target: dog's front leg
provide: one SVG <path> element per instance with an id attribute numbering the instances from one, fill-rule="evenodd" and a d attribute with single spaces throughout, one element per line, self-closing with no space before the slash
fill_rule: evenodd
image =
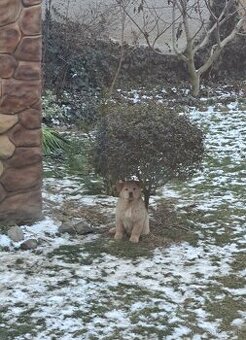
<path id="1" fill-rule="evenodd" d="M 139 242 L 140 234 L 141 236 L 142 227 L 141 225 L 137 223 L 138 224 L 135 224 L 133 228 L 131 233 L 130 242 L 134 243 L 138 243 Z"/>
<path id="2" fill-rule="evenodd" d="M 117 222 L 116 220 L 116 232 L 114 238 L 115 239 L 122 239 L 124 235 L 124 227 L 122 222 L 118 220 Z"/>

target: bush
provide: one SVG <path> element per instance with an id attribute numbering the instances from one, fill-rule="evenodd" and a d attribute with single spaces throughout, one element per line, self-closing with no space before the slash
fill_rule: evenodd
<path id="1" fill-rule="evenodd" d="M 54 92 L 50 90 L 46 90 L 42 96 L 43 116 L 43 121 L 46 125 L 50 126 L 64 124 L 76 124 L 80 126 L 80 128 L 87 131 L 89 129 L 94 126 L 97 119 L 99 102 L 99 96 L 94 93 L 90 93 L 89 90 L 84 92 L 82 90 L 79 92 L 75 91 L 73 92 L 63 91 L 58 97 Z"/>
<path id="2" fill-rule="evenodd" d="M 51 90 L 46 90 L 43 95 L 42 98 L 42 113 L 43 119 L 46 124 L 53 124 L 56 122 L 61 120 L 62 118 L 62 111 L 61 107 L 57 104 L 57 99 L 56 97 Z"/>
<path id="3" fill-rule="evenodd" d="M 129 179 L 136 176 L 143 184 L 143 189 L 146 206 L 148 206 L 150 194 L 154 194 L 156 189 L 174 178 L 186 178 L 194 173 L 197 169 L 202 159 L 204 151 L 203 141 L 204 137 L 202 131 L 184 115 L 168 111 L 161 106 L 155 103 L 149 104 L 141 104 L 128 106 L 127 104 L 108 106 L 107 115 L 101 120 L 96 137 L 96 145 L 95 166 L 97 173 L 104 177 L 107 184 L 108 188 L 116 181 L 120 179 Z"/>
<path id="4" fill-rule="evenodd" d="M 44 155 L 53 155 L 58 153 L 69 149 L 70 145 L 69 141 L 65 138 L 57 131 L 43 124 L 42 127 L 42 146 Z"/>

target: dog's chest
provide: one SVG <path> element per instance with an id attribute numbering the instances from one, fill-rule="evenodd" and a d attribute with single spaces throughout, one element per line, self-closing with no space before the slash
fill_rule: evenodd
<path id="1" fill-rule="evenodd" d="M 125 220 L 127 220 L 131 221 L 133 217 L 133 211 L 132 207 L 130 207 L 125 211 L 124 216 Z"/>
<path id="2" fill-rule="evenodd" d="M 123 220 L 124 226 L 127 230 L 131 230 L 133 226 L 134 220 L 134 212 L 132 207 L 130 207 L 124 212 L 124 216 Z"/>

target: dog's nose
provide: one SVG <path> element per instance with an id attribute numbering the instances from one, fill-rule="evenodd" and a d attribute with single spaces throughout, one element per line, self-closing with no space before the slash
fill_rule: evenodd
<path id="1" fill-rule="evenodd" d="M 129 192 L 129 197 L 133 197 L 133 192 Z"/>

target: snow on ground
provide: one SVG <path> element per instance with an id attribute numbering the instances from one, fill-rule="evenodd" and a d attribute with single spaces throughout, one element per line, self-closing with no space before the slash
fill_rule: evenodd
<path id="1" fill-rule="evenodd" d="M 142 245 L 131 245 L 124 240 L 125 255 L 118 255 L 117 250 L 120 245 L 104 235 L 73 236 L 57 234 L 61 221 L 49 213 L 49 204 L 56 204 L 57 209 L 65 201 L 76 202 L 85 207 L 97 207 L 108 214 L 112 213 L 115 199 L 95 196 L 85 196 L 80 192 L 83 188 L 77 178 L 66 177 L 62 180 L 49 178 L 45 180 L 45 190 L 44 194 L 47 216 L 41 221 L 31 226 L 22 226 L 26 238 L 34 236 L 40 240 L 40 246 L 34 251 L 19 251 L 18 244 L 12 243 L 10 252 L 4 251 L 5 247 L 10 247 L 11 240 L 5 235 L 0 235 L 1 258 L 0 275 L 0 339 L 60 339 L 64 340 L 77 339 L 174 339 L 229 339 L 246 339 L 245 308 L 245 242 L 246 211 L 245 198 L 245 175 L 246 127 L 245 112 L 239 110 L 238 103 L 229 104 L 226 112 L 216 111 L 215 107 L 208 107 L 207 111 L 199 111 L 192 107 L 188 111 L 193 119 L 198 122 L 206 131 L 207 156 L 204 165 L 204 171 L 185 183 L 173 183 L 164 188 L 162 195 L 175 200 L 178 212 L 188 205 L 194 205 L 192 212 L 187 211 L 184 215 L 198 237 L 196 242 L 185 241 L 157 248 L 152 252 L 140 255 L 133 252 L 141 249 Z M 141 100 L 137 92 L 133 92 L 135 100 Z M 110 247 L 115 249 L 113 254 L 109 251 Z M 163 96 L 167 95 L 163 89 Z"/>
<path id="2" fill-rule="evenodd" d="M 83 246 L 78 249 L 75 260 L 71 263 L 68 258 L 58 255 L 50 256 L 47 248 L 44 255 L 25 252 L 19 253 L 14 256 L 2 254 L 0 304 L 3 314 L 0 327 L 9 329 L 9 333 L 22 325 L 24 320 L 28 319 L 30 323 L 30 338 L 26 333 L 14 338 L 19 339 L 50 339 L 54 338 L 65 339 L 89 339 L 95 337 L 99 339 L 109 338 L 113 335 L 123 339 L 148 339 L 151 333 L 153 339 L 163 338 L 174 339 L 181 338 L 182 333 L 190 338 L 194 336 L 198 338 L 237 339 L 230 333 L 220 331 L 220 319 L 211 320 L 211 316 L 205 308 L 206 304 L 211 298 L 208 287 L 212 286 L 216 287 L 215 301 L 219 304 L 229 293 L 214 278 L 231 274 L 230 264 L 233 260 L 234 255 L 240 251 L 235 244 L 222 247 L 194 247 L 184 243 L 178 246 L 174 245 L 167 249 L 156 249 L 151 258 L 140 258 L 135 261 L 123 259 L 107 254 L 101 254 L 88 263 L 86 262 L 92 255 L 84 251 Z M 215 264 L 211 259 L 214 255 L 217 259 Z M 234 324 L 240 324 L 239 316 Z"/>

